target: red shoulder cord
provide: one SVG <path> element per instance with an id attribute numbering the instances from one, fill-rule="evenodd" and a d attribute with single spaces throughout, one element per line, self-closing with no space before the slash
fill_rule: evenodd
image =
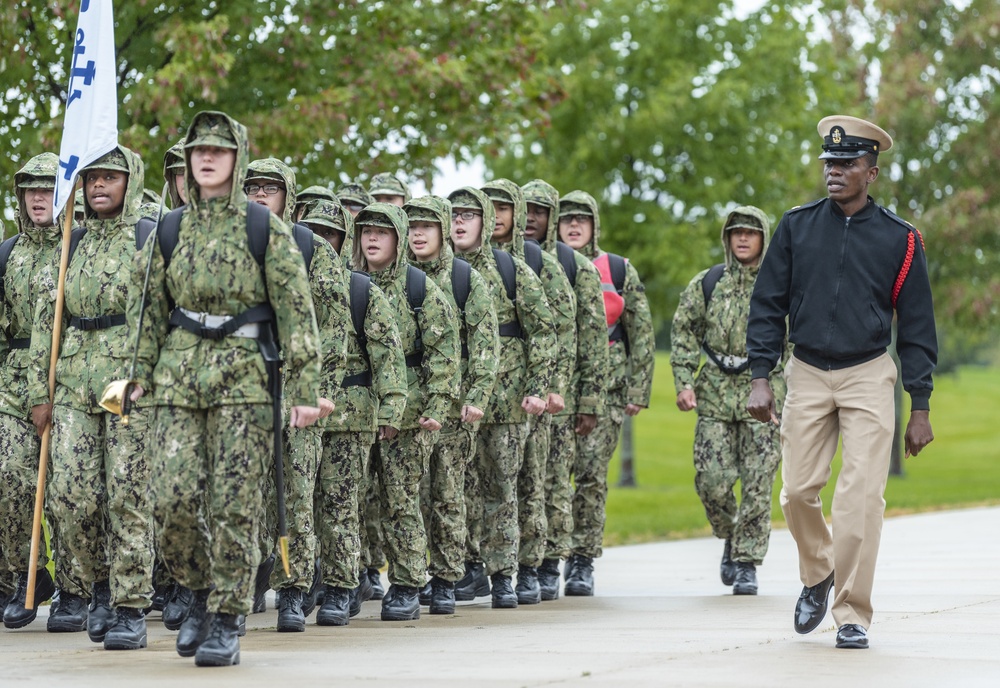
<path id="1" fill-rule="evenodd" d="M 906 254 L 901 268 L 894 285 L 892 296 L 892 305 L 895 309 L 898 297 L 907 276 L 912 263 L 915 247 L 914 233 L 919 237 L 922 249 L 924 248 L 924 242 L 921 233 L 915 227 L 913 231 L 908 233 L 908 242 Z"/>

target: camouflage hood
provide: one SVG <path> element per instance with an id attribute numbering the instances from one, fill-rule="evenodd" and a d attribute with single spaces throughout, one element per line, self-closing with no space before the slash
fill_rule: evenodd
<path id="1" fill-rule="evenodd" d="M 363 254 L 360 233 L 363 226 L 367 225 L 387 226 L 395 230 L 397 255 L 395 263 L 385 270 L 380 272 L 375 282 L 381 286 L 387 284 L 408 264 L 407 249 L 407 234 L 408 224 L 407 217 L 402 208 L 394 205 L 383 203 L 373 203 L 360 212 L 355 220 L 354 225 L 352 251 L 352 264 L 354 269 L 369 272 L 367 261 Z"/>
<path id="2" fill-rule="evenodd" d="M 588 210 L 593 216 L 593 234 L 589 245 L 582 248 L 580 252 L 591 260 L 603 253 L 599 247 L 599 242 L 601 230 L 598 206 L 596 200 L 587 192 L 576 190 L 564 195 L 560 200 L 559 214 L 571 210 L 575 207 Z"/>
<path id="3" fill-rule="evenodd" d="M 232 178 L 232 187 L 229 197 L 229 206 L 235 210 L 245 212 L 246 208 L 247 198 L 243 190 L 249 159 L 249 142 L 246 127 L 226 114 L 216 111 L 202 111 L 195 115 L 185 138 L 185 146 L 196 138 L 198 125 L 201 125 L 217 129 L 225 129 L 230 137 L 236 141 L 236 156 Z M 185 182 L 190 204 L 196 207 L 204 202 L 201 196 L 200 189 L 191 172 L 191 148 L 185 148 Z"/>
<path id="4" fill-rule="evenodd" d="M 285 223 L 291 225 L 294 221 L 293 213 L 296 203 L 295 174 L 291 167 L 276 158 L 265 158 L 252 161 L 248 166 L 246 181 L 261 177 L 282 182 L 286 188 L 285 202 L 281 218 Z"/>
<path id="5" fill-rule="evenodd" d="M 545 238 L 541 243 L 544 249 L 552 253 L 556 253 L 556 246 L 558 239 L 559 194 L 555 187 L 541 179 L 534 179 L 522 187 L 526 205 L 530 203 L 548 208 L 549 212 L 548 224 Z"/>
<path id="6" fill-rule="evenodd" d="M 46 152 L 31 158 L 14 176 L 15 193 L 18 206 L 16 220 L 17 232 L 28 233 L 37 228 L 30 219 L 25 202 L 25 194 L 27 189 L 21 188 L 21 184 L 29 184 L 38 188 L 54 188 L 55 178 L 58 171 L 58 157 L 55 153 Z M 61 223 L 57 217 L 50 231 L 60 232 Z M 46 230 L 51 228 L 42 228 Z"/>
<path id="7" fill-rule="evenodd" d="M 89 201 L 84 193 L 84 205 L 85 221 L 88 227 L 99 226 L 93 223 L 109 222 L 117 225 L 134 226 L 141 216 L 140 209 L 143 202 L 144 184 L 144 165 L 139 155 L 129 149 L 119 145 L 114 150 L 87 166 L 84 170 L 91 169 L 102 169 L 101 165 L 104 161 L 114 158 L 117 164 L 123 160 L 128 169 L 128 175 L 126 191 L 122 211 L 116 219 L 103 221 L 97 219 L 97 215 L 90 206 Z"/>
<path id="8" fill-rule="evenodd" d="M 513 253 L 517 257 L 523 259 L 524 255 L 524 234 L 527 218 L 526 204 L 520 186 L 507 179 L 499 179 L 490 182 L 482 187 L 482 191 L 492 200 L 509 203 L 513 205 L 514 212 L 511 242 L 506 245 L 498 245 L 498 247 Z"/>
<path id="9" fill-rule="evenodd" d="M 428 268 L 443 264 L 450 265 L 454 257 L 454 253 L 450 242 L 451 234 L 451 218 L 452 206 L 448 200 L 437 196 L 423 196 L 408 201 L 403 208 L 409 222 L 418 219 L 423 219 L 437 222 L 441 225 L 442 244 L 439 258 L 432 263 L 428 263 Z M 406 251 L 409 262 L 420 266 L 416 257 L 412 252 L 407 242 Z"/>
<path id="10" fill-rule="evenodd" d="M 354 220 L 350 213 L 344 209 L 339 200 L 320 199 L 309 202 L 307 211 L 300 221 L 312 225 L 318 225 L 339 231 L 345 234 L 340 253 L 341 257 L 348 256 L 352 253 Z"/>
<path id="11" fill-rule="evenodd" d="M 308 212 L 309 208 L 313 203 L 319 200 L 325 200 L 336 201 L 337 198 L 333 191 L 324 186 L 318 185 L 313 185 L 304 189 L 296 194 L 296 202 L 293 211 L 294 217 L 299 217 L 302 211 Z"/>
<path id="12" fill-rule="evenodd" d="M 448 199 L 454 209 L 471 205 L 483 212 L 481 240 L 480 247 L 466 254 L 458 255 L 472 255 L 482 250 L 490 249 L 493 247 L 491 239 L 492 231 L 495 225 L 496 214 L 493 204 L 485 193 L 472 187 L 463 187 L 449 194 Z M 463 201 L 462 198 L 469 198 L 469 201 Z M 449 244 L 451 243 L 449 231 Z"/>
<path id="13" fill-rule="evenodd" d="M 170 208 L 178 208 L 182 206 L 183 202 L 177 190 L 174 177 L 179 172 L 183 172 L 186 166 L 184 151 L 184 141 L 183 139 L 167 150 L 164 156 L 163 177 L 167 184 L 170 204 Z"/>
<path id="14" fill-rule="evenodd" d="M 748 227 L 761 232 L 763 236 L 763 248 L 760 258 L 761 262 L 766 253 L 770 236 L 770 221 L 765 212 L 755 206 L 738 206 L 729 214 L 721 230 L 721 240 L 724 250 L 726 267 L 731 266 L 733 258 L 727 231 L 736 227 Z"/>

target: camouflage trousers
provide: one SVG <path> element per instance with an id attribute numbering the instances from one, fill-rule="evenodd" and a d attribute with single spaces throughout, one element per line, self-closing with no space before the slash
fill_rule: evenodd
<path id="1" fill-rule="evenodd" d="M 549 453 L 545 476 L 545 510 L 547 529 L 544 559 L 565 559 L 569 557 L 571 549 L 573 529 L 573 484 L 571 480 L 571 474 L 576 454 L 577 436 L 575 432 L 576 418 L 574 414 L 554 416 L 551 420 Z"/>
<path id="2" fill-rule="evenodd" d="M 361 559 L 364 567 L 380 569 L 386 565 L 386 558 L 383 548 L 383 536 L 381 528 L 381 512 L 379 504 L 379 483 L 375 468 L 376 459 L 379 451 L 379 442 L 374 442 L 372 447 L 366 458 L 365 465 L 364 483 L 359 498 L 361 545 Z"/>
<path id="3" fill-rule="evenodd" d="M 768 548 L 771 525 L 772 490 L 780 460 L 779 428 L 773 424 L 754 421 L 728 422 L 699 417 L 696 425 L 694 446 L 695 486 L 716 537 L 731 540 L 731 555 L 733 560 L 761 564 Z M 739 506 L 733 490 L 738 479 L 741 485 Z"/>
<path id="4" fill-rule="evenodd" d="M 623 407 L 609 405 L 605 414 L 598 417 L 596 428 L 587 436 L 577 438 L 577 451 L 573 470 L 575 489 L 573 500 L 573 519 L 574 527 L 571 552 L 592 558 L 601 557 L 604 527 L 606 518 L 606 504 L 608 489 L 607 473 L 609 464 L 619 440 L 624 414 Z"/>
<path id="5" fill-rule="evenodd" d="M 381 513 L 381 526 L 388 563 L 388 577 L 390 584 L 422 588 L 426 579 L 426 556 L 427 542 L 419 505 L 420 481 L 436 439 L 431 432 L 418 428 L 399 431 L 393 440 L 380 440 L 373 466 L 378 477 L 379 506 Z"/>
<path id="6" fill-rule="evenodd" d="M 259 562 L 258 530 L 261 510 L 261 482 L 273 451 L 273 416 L 270 404 L 246 404 L 200 409 L 166 406 L 158 407 L 152 437 L 152 486 L 157 543 L 169 572 L 181 584 L 194 590 L 214 586 L 208 600 L 208 610 L 213 613 L 246 614 L 251 610 L 255 569 Z"/>
<path id="7" fill-rule="evenodd" d="M 324 432 L 322 436 L 322 451 L 315 503 L 317 530 L 322 567 L 323 582 L 328 585 L 350 589 L 357 587 L 361 551 L 360 512 L 360 495 L 371 447 L 375 441 L 375 432 L 346 431 L 342 432 Z"/>
<path id="8" fill-rule="evenodd" d="M 133 407 L 128 426 L 122 426 L 120 417 L 107 412 L 91 413 L 56 404 L 52 414 L 50 475 L 47 488 L 48 509 L 57 529 L 61 558 L 57 572 L 59 588 L 89 598 L 89 584 L 109 579 L 112 605 L 117 607 L 144 608 L 149 606 L 153 590 L 153 524 L 150 500 L 150 468 L 146 453 L 146 439 L 151 411 Z M 75 589 L 81 581 L 88 587 L 84 590 Z"/>
<path id="9" fill-rule="evenodd" d="M 518 563 L 525 566 L 536 567 L 540 565 L 545 554 L 547 530 L 545 488 L 547 466 L 550 448 L 550 431 L 552 418 L 547 412 L 540 416 L 531 416 L 528 420 L 528 431 L 523 458 L 517 478 L 518 514 L 519 531 Z"/>
<path id="10" fill-rule="evenodd" d="M 467 538 L 465 496 L 466 474 L 475 447 L 476 425 L 450 419 L 440 430 L 425 473 L 421 481 L 420 504 L 429 550 L 428 574 L 456 583 L 464 574 L 465 546 Z"/>
<path id="11" fill-rule="evenodd" d="M 1 594 L 9 577 L 7 573 L 27 572 L 30 556 L 30 545 L 40 453 L 40 440 L 33 424 L 6 414 L 0 414 L 0 554 Z M 43 543 L 36 564 L 40 568 L 47 564 Z"/>
<path id="12" fill-rule="evenodd" d="M 478 558 L 475 552 L 470 552 L 469 561 L 483 561 L 488 575 L 496 573 L 512 576 L 516 573 L 520 531 L 518 517 L 517 479 L 523 457 L 528 428 L 526 423 L 484 424 L 480 426 L 476 444 L 476 452 L 468 472 L 475 474 L 472 482 L 478 487 L 475 492 L 466 492 L 469 515 L 480 520 L 469 527 L 479 542 Z"/>

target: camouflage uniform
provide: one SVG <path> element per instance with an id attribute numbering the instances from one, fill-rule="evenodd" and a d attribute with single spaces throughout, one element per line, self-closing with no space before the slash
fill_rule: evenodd
<path id="1" fill-rule="evenodd" d="M 42 269 L 53 264 L 61 233 L 57 217 L 51 226 L 37 226 L 31 221 L 25 197 L 27 188 L 53 188 L 58 168 L 58 157 L 52 153 L 44 153 L 30 159 L 15 175 L 14 183 L 18 206 L 16 219 L 19 236 L 8 258 L 0 302 L 0 453 L 0 552 L 4 553 L 0 561 L 0 595 L 13 574 L 28 571 L 31 535 L 40 450 L 40 440 L 32 423 L 28 399 L 29 347 L 32 336 L 34 306 L 38 299 L 37 276 Z M 33 333 L 41 340 L 51 338 L 51 331 Z M 37 563 L 39 569 L 45 565 L 46 556 L 42 550 Z"/>
<path id="2" fill-rule="evenodd" d="M 655 343 L 651 316 L 643 285 L 634 267 L 626 261 L 626 275 L 623 288 L 624 310 L 620 319 L 628 341 L 628 352 L 624 340 L 610 343 L 605 393 L 605 414 L 599 417 L 596 428 L 589 435 L 577 438 L 577 453 L 574 469 L 575 492 L 573 502 L 574 531 L 572 541 L 572 553 L 591 559 L 601 556 L 606 512 L 608 466 L 618 442 L 626 404 L 648 407 L 653 374 Z M 580 252 L 593 260 L 604 253 L 598 245 L 601 231 L 597 202 L 586 192 L 572 191 L 560 199 L 560 215 L 585 211 L 593 216 L 593 238 Z"/>
<path id="3" fill-rule="evenodd" d="M 356 220 L 353 263 L 359 267 L 367 267 L 361 244 L 362 227 L 369 225 L 388 226 L 396 232 L 397 252 L 395 263 L 370 275 L 372 279 L 385 293 L 396 321 L 404 353 L 409 356 L 415 352 L 418 338 L 422 343 L 421 362 L 407 362 L 407 400 L 398 435 L 394 439 L 380 440 L 374 461 L 379 480 L 379 499 L 382 529 L 389 561 L 388 577 L 391 584 L 407 587 L 420 587 L 424 583 L 426 567 L 426 539 L 419 507 L 419 483 L 435 442 L 434 434 L 421 428 L 418 421 L 422 416 L 445 422 L 459 395 L 459 347 L 454 315 L 444 295 L 431 278 L 426 280 L 426 294 L 419 314 L 411 311 L 406 292 L 408 258 L 406 252 L 407 219 L 400 207 L 376 202 L 361 212 Z"/>
<path id="4" fill-rule="evenodd" d="M 741 216 L 754 217 L 762 229 L 765 253 L 769 236 L 769 221 L 765 213 L 752 206 L 740 206 L 730 214 L 721 231 L 727 266 L 715 287 L 706 308 L 702 283 L 708 270 L 698 273 L 684 290 L 673 319 L 671 358 L 676 391 L 695 389 L 698 416 L 694 443 L 695 485 L 715 537 L 731 540 L 732 561 L 760 564 L 768 550 L 773 482 L 780 460 L 779 431 L 773 424 L 756 422 L 746 410 L 751 385 L 749 368 L 735 374 L 725 372 L 710 359 L 701 367 L 703 349 L 710 349 L 716 356 L 746 360 L 746 333 L 751 297 L 759 266 L 745 266 L 732 256 L 728 231 Z M 783 362 L 779 363 L 769 377 L 779 414 L 784 398 Z M 733 489 L 738 479 L 741 485 L 741 498 L 738 507 Z"/>
<path id="5" fill-rule="evenodd" d="M 518 513 L 520 532 L 518 561 L 521 566 L 536 567 L 541 564 L 545 553 L 547 529 L 545 492 L 546 471 L 550 449 L 551 415 L 545 414 L 528 418 L 529 430 L 522 463 L 518 476 Z M 551 251 L 541 250 L 542 263 L 539 274 L 555 334 L 555 357 L 549 392 L 565 398 L 568 392 L 576 351 L 576 299 L 567 276 L 555 255 Z M 526 204 L 520 187 L 505 178 L 491 182 L 482 189 L 493 201 L 513 204 L 514 222 L 511 241 L 499 246 L 524 261 L 524 235 L 526 220 Z"/>
<path id="6" fill-rule="evenodd" d="M 600 275 L 593 263 L 577 251 L 573 251 L 576 273 L 573 289 L 576 299 L 576 351 L 570 353 L 570 382 L 564 398 L 566 407 L 552 418 L 550 432 L 550 446 L 545 478 L 545 497 L 547 529 L 545 559 L 556 560 L 569 557 L 573 530 L 573 489 L 571 475 L 576 455 L 577 436 L 575 432 L 578 414 L 603 415 L 608 356 L 606 320 Z M 542 244 L 546 251 L 557 256 L 559 195 L 556 189 L 544 181 L 536 178 L 523 187 L 526 202 L 549 208 L 549 221 Z"/>
<path id="7" fill-rule="evenodd" d="M 273 445 L 273 413 L 265 366 L 256 340 L 234 336 L 213 340 L 169 325 L 168 300 L 192 312 L 235 316 L 257 304 L 268 303 L 273 307 L 286 373 L 285 396 L 290 406 L 316 406 L 320 388 L 320 340 L 305 267 L 287 225 L 272 214 L 264 268 L 259 267 L 248 249 L 246 226 L 247 201 L 243 189 L 248 157 L 246 128 L 222 113 L 203 112 L 196 115 L 186 138 L 188 207 L 182 217 L 178 241 L 167 269 L 157 242 L 147 242 L 140 263 L 153 258 L 147 309 L 140 340 L 137 382 L 151 392 L 156 409 L 151 458 L 153 476 L 152 487 L 158 544 L 170 571 L 182 585 L 197 591 L 215 585 L 206 604 L 210 613 L 243 614 L 250 612 L 254 569 L 258 559 L 257 532 L 261 503 L 260 485 L 269 466 Z M 231 145 L 236 142 L 236 162 L 229 196 L 204 199 L 189 166 L 192 145 Z M 208 493 L 210 521 L 206 522 L 197 507 L 197 494 Z M 129 322 L 137 323 L 139 299 L 130 300 Z M 206 541 L 211 551 L 207 562 L 199 559 Z"/>
<path id="8" fill-rule="evenodd" d="M 316 201 L 321 200 L 336 201 L 336 197 L 333 191 L 324 186 L 318 185 L 312 185 L 296 193 L 295 204 L 292 211 L 292 219 L 296 222 L 301 222 L 303 218 L 310 208 Z"/>
<path id="9" fill-rule="evenodd" d="M 428 196 L 410 200 L 404 207 L 410 221 L 423 220 L 439 223 L 441 230 L 441 250 L 437 259 L 420 263 L 407 247 L 409 261 L 425 272 L 440 288 L 459 320 L 461 359 L 461 394 L 444 419 L 422 483 L 420 501 L 429 548 L 429 574 L 451 582 L 459 580 L 464 573 L 466 528 L 465 488 L 466 472 L 474 450 L 479 423 L 466 423 L 461 420 L 462 406 L 469 405 L 484 411 L 495 383 L 499 345 L 496 315 L 487 283 L 477 271 L 471 269 L 469 289 L 464 311 L 460 311 L 453 292 L 452 278 L 454 254 L 450 244 L 451 204 L 443 198 Z"/>
<path id="10" fill-rule="evenodd" d="M 72 565 L 60 565 L 59 587 L 81 596 L 89 596 L 89 591 L 74 589 L 73 578 L 88 584 L 110 580 L 112 606 L 139 609 L 150 606 L 153 562 L 151 508 L 148 500 L 149 466 L 145 451 L 149 412 L 146 404 L 136 404 L 126 428 L 119 417 L 100 408 L 98 402 L 107 383 L 127 376 L 134 342 L 123 322 L 129 298 L 138 298 L 130 270 L 136 250 L 135 227 L 143 189 L 144 165 L 137 154 L 120 146 L 85 169 L 114 169 L 128 173 L 123 209 L 117 217 L 101 220 L 85 200 L 86 231 L 70 261 L 65 278 L 65 299 L 52 419 L 50 476 L 47 487 L 48 506 Z M 43 336 L 32 339 L 30 354 L 32 367 L 27 396 L 31 406 L 47 403 L 51 340 Z M 43 293 L 37 304 L 33 329 L 41 333 L 53 331 L 57 275 L 55 265 L 41 273 Z M 118 316 L 122 324 L 81 320 Z M 72 572 L 68 578 L 60 572 L 67 569 Z"/>
<path id="11" fill-rule="evenodd" d="M 508 298 L 492 249 L 490 235 L 495 223 L 495 211 L 492 203 L 483 192 L 464 186 L 448 196 L 454 207 L 472 207 L 483 210 L 483 234 L 481 246 L 467 253 L 460 253 L 486 280 L 491 291 L 499 325 L 519 322 L 523 337 L 501 336 L 499 362 L 495 386 L 480 426 L 475 457 L 467 474 L 466 497 L 469 524 L 468 562 L 483 562 L 489 575 L 513 576 L 517 569 L 520 532 L 518 517 L 517 478 L 523 459 L 528 429 L 528 415 L 520 405 L 525 397 L 532 396 L 545 400 L 550 389 L 556 346 L 549 308 L 541 282 L 529 266 L 515 255 L 516 293 L 514 303 Z"/>

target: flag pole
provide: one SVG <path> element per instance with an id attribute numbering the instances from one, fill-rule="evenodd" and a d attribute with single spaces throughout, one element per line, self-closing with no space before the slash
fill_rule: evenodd
<path id="1" fill-rule="evenodd" d="M 74 211 L 73 200 L 77 183 L 73 183 L 74 192 L 70 194 L 64 219 L 60 262 L 51 347 L 48 381 L 50 407 L 54 401 L 56 377 L 56 364 L 58 360 L 61 336 L 65 290 L 65 281 L 69 258 L 69 251 Z M 28 567 L 28 576 L 25 605 L 25 609 L 33 609 L 38 557 L 41 539 L 41 527 L 50 439 L 52 423 L 51 416 L 41 435 L 41 444 Z"/>

